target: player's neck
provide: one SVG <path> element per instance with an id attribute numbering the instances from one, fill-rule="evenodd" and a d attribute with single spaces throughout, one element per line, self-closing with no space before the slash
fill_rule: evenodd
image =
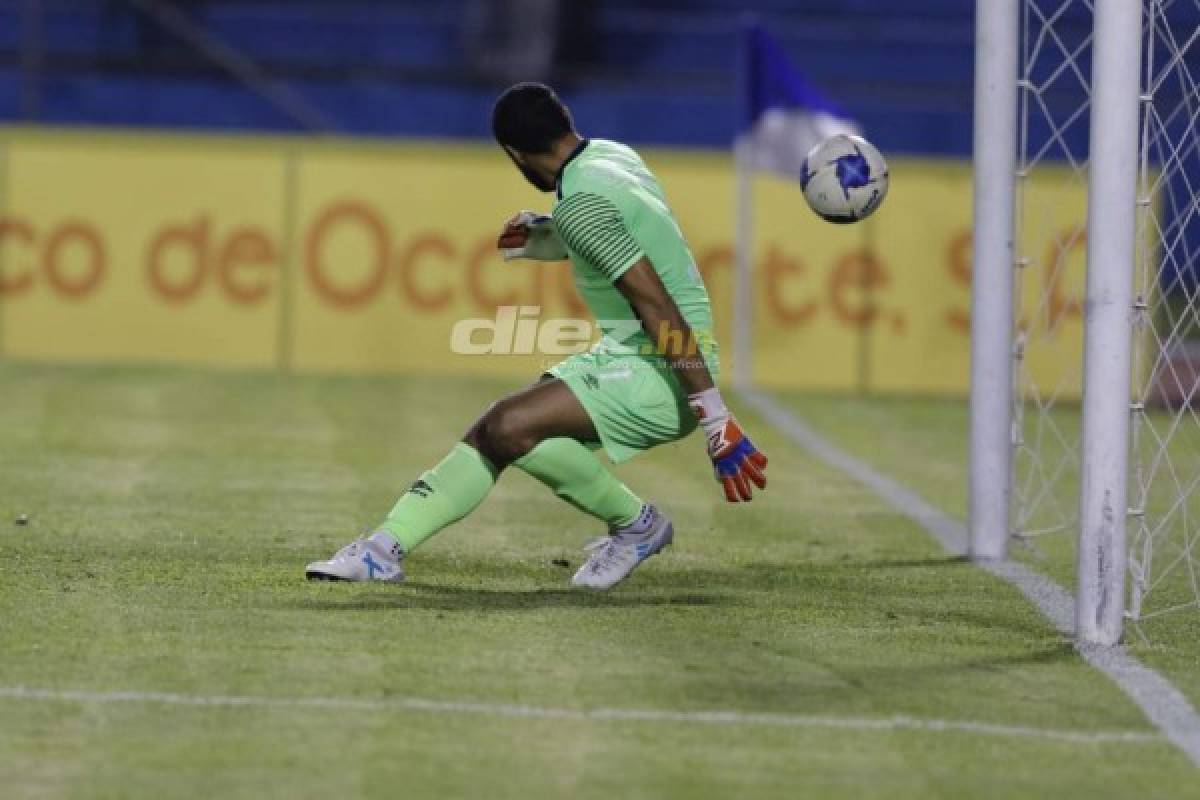
<path id="1" fill-rule="evenodd" d="M 558 175 L 566 162 L 567 162 L 583 140 L 576 132 L 570 132 L 562 137 L 553 144 L 551 152 L 552 160 L 550 165 L 552 174 Z"/>

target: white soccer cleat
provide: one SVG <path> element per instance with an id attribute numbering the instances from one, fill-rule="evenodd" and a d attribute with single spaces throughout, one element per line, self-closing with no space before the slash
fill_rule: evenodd
<path id="1" fill-rule="evenodd" d="M 383 531 L 379 531 L 366 538 L 361 538 L 342 548 L 329 560 L 313 562 L 306 567 L 306 577 L 310 580 L 353 581 L 360 582 L 373 581 L 404 582 L 405 576 L 401 564 L 404 554 L 402 549 L 389 534 Z"/>
<path id="2" fill-rule="evenodd" d="M 593 553 L 572 578 L 572 585 L 597 590 L 606 590 L 623 580 L 642 562 L 671 544 L 673 537 L 673 525 L 669 518 L 647 503 L 638 520 L 626 528 L 614 529 L 609 535 L 586 546 Z"/>

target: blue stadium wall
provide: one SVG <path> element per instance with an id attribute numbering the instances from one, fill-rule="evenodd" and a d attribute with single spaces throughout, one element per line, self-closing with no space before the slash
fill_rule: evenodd
<path id="1" fill-rule="evenodd" d="M 611 0 L 594 4 L 587 55 L 565 69 L 562 88 L 589 133 L 645 144 L 725 148 L 735 133 L 738 97 L 736 71 L 739 15 L 758 12 L 783 42 L 804 72 L 860 121 L 873 138 L 888 152 L 959 156 L 970 153 L 973 0 L 862 0 L 654 1 Z M 485 80 L 464 80 L 465 44 L 460 29 L 467 0 L 438 2 L 347 0 L 191 0 L 179 3 L 207 30 L 256 59 L 319 107 L 342 133 L 381 136 L 473 138 L 487 136 L 486 113 L 496 88 Z M 44 0 L 44 59 L 37 123 L 286 131 L 295 126 L 263 100 L 231 80 L 117 0 Z M 0 0 L 0 120 L 22 119 L 21 49 L 24 30 L 23 0 Z"/>
<path id="2" fill-rule="evenodd" d="M 563 0 L 563 8 L 590 8 L 588 33 L 569 42 L 559 85 L 584 132 L 644 145 L 725 149 L 736 134 L 739 100 L 737 71 L 740 17 L 754 13 L 777 36 L 809 79 L 848 111 L 885 153 L 964 158 L 971 154 L 975 0 Z M 477 139 L 488 137 L 487 113 L 499 85 L 466 69 L 472 52 L 461 23 L 473 0 L 179 0 L 174 4 L 217 39 L 246 54 L 320 110 L 337 133 L 378 137 Z M 126 0 L 42 0 L 40 68 L 33 110 L 22 70 L 30 4 L 23 0 L 0 0 L 0 122 L 230 131 L 290 132 L 298 127 L 271 105 L 154 24 Z M 1087 114 L 1054 133 L 1042 121 L 1048 116 L 1065 120 L 1084 104 L 1089 67 L 1090 4 L 1032 0 L 1031 7 L 1054 12 L 1054 38 L 1031 49 L 1030 78 L 1035 85 L 1055 73 L 1063 51 L 1077 54 L 1079 82 L 1058 80 L 1038 97 L 1050 113 L 1031 115 L 1027 149 L 1034 154 L 1054 135 L 1051 158 L 1087 159 Z M 1187 199 L 1200 178 L 1190 158 L 1187 170 L 1170 185 L 1169 218 L 1181 216 L 1190 252 L 1200 252 L 1200 219 L 1191 218 Z M 1200 20 L 1200 6 L 1176 2 L 1169 8 L 1173 21 L 1193 29 Z M 1190 86 L 1158 86 L 1159 106 L 1188 102 Z M 1176 269 L 1189 285 L 1200 283 L 1200 266 L 1190 258 L 1166 271 L 1169 285 Z"/>

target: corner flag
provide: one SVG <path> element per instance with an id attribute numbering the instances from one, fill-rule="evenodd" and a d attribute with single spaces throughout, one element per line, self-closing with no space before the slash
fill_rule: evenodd
<path id="1" fill-rule="evenodd" d="M 745 25 L 743 33 L 742 118 L 739 122 L 738 149 L 746 159 L 745 166 L 755 170 L 764 170 L 798 180 L 805 155 L 811 147 L 828 137 L 840 133 L 860 133 L 857 127 L 838 107 L 807 81 L 775 39 L 757 21 Z"/>
<path id="2" fill-rule="evenodd" d="M 740 110 L 734 150 L 735 158 L 735 265 L 733 295 L 733 345 L 732 372 L 735 385 L 746 388 L 752 385 L 752 350 L 755 306 L 753 272 L 753 176 L 760 171 L 769 171 L 799 183 L 805 156 L 810 148 L 827 137 L 840 133 L 859 133 L 857 127 L 840 109 L 807 81 L 775 39 L 752 17 L 744 24 L 741 43 Z"/>

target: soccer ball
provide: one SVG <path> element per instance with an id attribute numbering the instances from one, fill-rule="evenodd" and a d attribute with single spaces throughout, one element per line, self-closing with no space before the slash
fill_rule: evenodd
<path id="1" fill-rule="evenodd" d="M 821 218 L 834 223 L 851 223 L 865 218 L 877 209 L 887 194 L 889 184 L 888 169 L 883 157 L 875 147 L 861 136 L 839 134 L 828 138 L 813 147 L 805 157 L 800 177 L 802 189 L 809 205 Z"/>

